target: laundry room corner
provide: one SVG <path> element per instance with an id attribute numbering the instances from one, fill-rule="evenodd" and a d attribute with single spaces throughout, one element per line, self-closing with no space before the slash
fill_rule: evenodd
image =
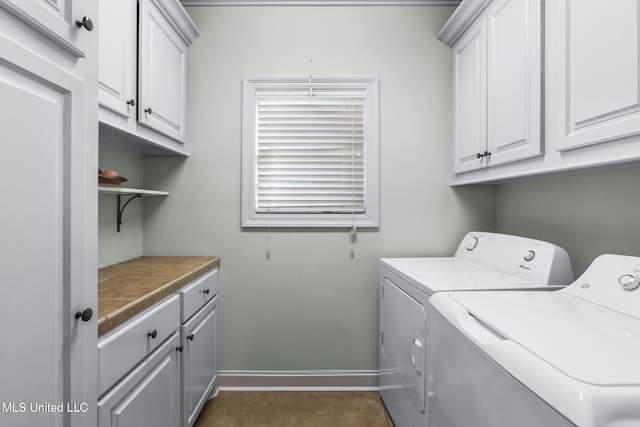
<path id="1" fill-rule="evenodd" d="M 640 170 L 636 166 L 612 170 L 580 171 L 569 175 L 540 177 L 523 182 L 516 182 L 498 185 L 496 189 L 496 231 L 547 240 L 564 247 L 570 254 L 576 276 L 581 274 L 598 255 L 605 253 L 640 255 L 640 229 L 637 225 L 637 213 L 640 209 L 640 200 L 637 195 L 640 181 Z"/>

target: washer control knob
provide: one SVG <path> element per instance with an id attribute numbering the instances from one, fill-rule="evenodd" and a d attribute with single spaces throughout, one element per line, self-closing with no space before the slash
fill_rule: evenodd
<path id="1" fill-rule="evenodd" d="M 535 253 L 535 252 L 531 250 L 524 256 L 524 260 L 528 262 L 533 260 L 534 259 L 536 254 Z"/>
<path id="2" fill-rule="evenodd" d="M 472 251 L 473 250 L 477 247 L 478 243 L 478 238 L 474 236 L 473 236 L 466 240 L 465 245 L 465 246 L 468 251 Z"/>
<path id="3" fill-rule="evenodd" d="M 640 285 L 640 277 L 631 275 L 629 274 L 625 274 L 618 279 L 619 284 L 623 287 L 623 289 L 631 291 L 637 289 Z"/>

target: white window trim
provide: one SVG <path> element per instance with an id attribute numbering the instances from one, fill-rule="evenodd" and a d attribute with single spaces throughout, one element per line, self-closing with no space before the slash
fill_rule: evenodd
<path id="1" fill-rule="evenodd" d="M 272 214 L 256 213 L 256 145 L 255 141 L 256 127 L 256 92 L 270 91 L 274 93 L 294 90 L 309 91 L 310 78 L 279 78 L 243 78 L 242 165 L 242 193 L 241 226 L 249 227 L 379 227 L 379 81 L 378 77 L 311 78 L 311 85 L 314 90 L 327 89 L 339 91 L 364 90 L 366 99 L 365 110 L 366 125 L 365 130 L 365 213 L 325 214 L 313 214 L 309 213 L 295 214 Z"/>

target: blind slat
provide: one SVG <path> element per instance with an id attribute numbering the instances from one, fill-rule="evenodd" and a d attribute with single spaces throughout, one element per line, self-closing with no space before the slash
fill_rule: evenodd
<path id="1" fill-rule="evenodd" d="M 256 212 L 287 213 L 311 212 L 364 213 L 364 134 L 365 130 L 364 113 L 365 102 L 363 96 L 297 96 L 257 97 L 257 155 Z"/>

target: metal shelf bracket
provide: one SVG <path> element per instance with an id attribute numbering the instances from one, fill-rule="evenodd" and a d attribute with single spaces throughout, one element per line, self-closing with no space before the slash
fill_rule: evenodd
<path id="1" fill-rule="evenodd" d="M 124 210 L 129 203 L 134 199 L 142 197 L 142 194 L 136 194 L 132 196 L 121 206 L 121 199 L 122 195 L 118 194 L 117 197 L 117 232 L 120 232 L 120 230 L 122 222 L 122 215 Z"/>

